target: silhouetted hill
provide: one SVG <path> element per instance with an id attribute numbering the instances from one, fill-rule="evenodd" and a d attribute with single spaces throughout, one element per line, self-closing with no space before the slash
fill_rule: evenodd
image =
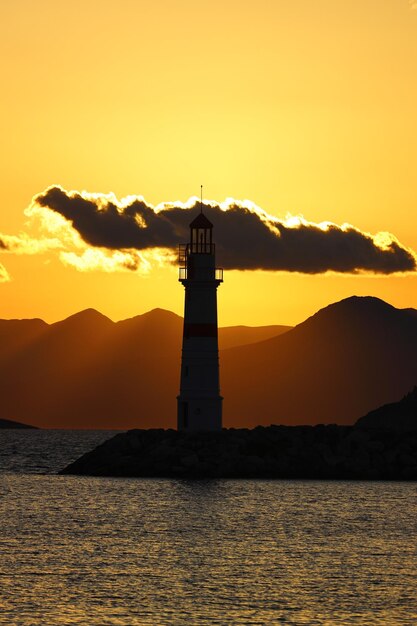
<path id="1" fill-rule="evenodd" d="M 356 426 L 361 428 L 386 429 L 392 431 L 399 430 L 417 430 L 417 385 L 413 390 L 397 402 L 386 404 L 368 413 L 357 421 Z"/>
<path id="2" fill-rule="evenodd" d="M 63 320 L 59 321 L 52 325 L 56 329 L 64 327 L 67 329 L 73 329 L 77 332 L 83 329 L 90 329 L 92 324 L 96 327 L 109 328 L 113 323 L 109 318 L 92 308 L 88 308 L 74 314 Z"/>
<path id="3" fill-rule="evenodd" d="M 42 427 L 103 428 L 126 428 L 136 426 L 175 425 L 176 395 L 178 391 L 183 318 L 171 312 L 159 309 L 116 323 L 93 309 L 88 309 L 50 326 L 40 320 L 0 320 L 0 338 L 4 336 L 0 349 L 0 409 L 4 415 L 9 415 Z M 219 343 L 229 345 L 249 343 L 284 331 L 285 326 L 255 328 L 247 327 L 232 327 L 219 330 Z"/>
<path id="4" fill-rule="evenodd" d="M 279 325 L 273 325 L 269 326 L 254 327 L 242 326 L 238 326 L 219 328 L 219 347 L 221 350 L 243 345 L 253 344 L 283 334 L 292 328 L 291 326 Z"/>
<path id="5" fill-rule="evenodd" d="M 368 297 L 352 297 L 326 307 L 287 333 L 262 343 L 225 350 L 221 358 L 222 389 L 228 425 L 237 424 L 241 426 L 276 423 L 308 424 L 321 423 L 352 423 L 377 405 L 395 400 L 412 387 L 417 379 L 417 319 L 415 310 L 399 310 L 376 298 Z"/>
<path id="6" fill-rule="evenodd" d="M 351 424 L 377 406 L 391 402 L 404 395 L 417 382 L 417 316 L 415 310 L 399 310 L 375 298 L 352 297 L 326 307 L 298 326 L 280 335 L 266 338 L 273 328 L 230 327 L 219 331 L 220 345 L 242 344 L 220 351 L 221 389 L 224 399 L 224 422 L 226 426 L 250 427 L 269 423 L 300 424 L 328 423 Z M 3 416 L 43 427 L 101 428 L 174 427 L 176 422 L 176 396 L 178 392 L 182 325 L 182 317 L 161 309 L 115 323 L 91 308 L 50 326 L 40 320 L 0 321 L 0 410 Z"/>
<path id="7" fill-rule="evenodd" d="M 48 324 L 39 319 L 27 319 L 21 320 L 14 319 L 10 320 L 0 320 L 0 359 L 9 357 L 8 355 L 24 349 L 31 343 L 39 338 L 44 331 L 48 329 Z"/>
<path id="8" fill-rule="evenodd" d="M 0 353 L 0 409 L 2 413 L 42 427 L 94 428 L 99 427 L 122 428 L 142 421 L 142 415 L 149 426 L 155 413 L 152 406 L 164 416 L 170 408 L 171 397 L 165 393 L 165 387 L 174 390 L 178 377 L 178 367 L 172 357 L 180 352 L 181 318 L 171 313 L 158 310 L 117 324 L 90 308 L 59 322 L 49 325 L 22 348 L 15 351 L 9 350 L 4 359 Z"/>

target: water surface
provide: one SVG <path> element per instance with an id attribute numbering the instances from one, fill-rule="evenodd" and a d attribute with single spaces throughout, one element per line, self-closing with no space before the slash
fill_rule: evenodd
<path id="1" fill-rule="evenodd" d="M 45 475 L 11 472 L 10 468 L 0 475 L 0 624 L 23 626 L 42 624 L 103 626 L 249 624 L 300 624 L 415 625 L 417 621 L 417 483 L 222 480 L 212 481 L 183 481 L 164 479 L 117 479 Z M 40 470 L 34 450 L 43 450 L 43 466 L 49 471 L 58 465 L 57 450 L 63 448 L 61 461 L 70 454 L 56 432 L 50 436 L 51 457 L 48 462 L 48 447 L 34 442 L 32 462 L 36 472 Z"/>

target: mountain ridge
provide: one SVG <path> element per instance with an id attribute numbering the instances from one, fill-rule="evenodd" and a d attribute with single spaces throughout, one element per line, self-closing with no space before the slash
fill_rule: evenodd
<path id="1" fill-rule="evenodd" d="M 14 417 L 42 427 L 119 428 L 134 426 L 140 418 L 150 427 L 155 417 L 141 417 L 155 411 L 172 417 L 160 419 L 162 423 L 174 424 L 176 388 L 178 384 L 183 319 L 173 312 L 158 308 L 128 319 L 114 322 L 94 309 L 86 309 L 50 325 L 41 321 L 0 321 L 0 339 L 2 331 L 7 340 L 0 344 L 0 396 L 2 400 L 0 407 L 5 417 Z M 279 334 L 287 327 L 272 327 L 219 329 L 219 343 L 227 346 L 256 340 L 256 333 Z M 12 330 L 7 338 L 7 328 Z"/>
<path id="2" fill-rule="evenodd" d="M 221 389 L 224 399 L 224 426 L 229 427 L 253 427 L 257 425 L 334 423 L 351 424 L 377 406 L 394 401 L 417 383 L 417 312 L 413 309 L 398 309 L 376 298 L 354 296 L 325 307 L 292 329 L 280 327 L 228 327 L 219 330 Z M 175 427 L 182 331 L 182 317 L 160 308 L 116 323 L 91 309 L 50 325 L 36 324 L 28 335 L 18 336 L 14 345 L 9 336 L 6 348 L 0 342 L 0 408 L 3 414 L 42 427 L 87 428 L 128 428 Z M 7 335 L 0 320 L 0 334 Z"/>
<path id="3" fill-rule="evenodd" d="M 253 413 L 271 414 L 271 420 L 263 419 L 261 424 L 278 423 L 311 424 L 323 422 L 328 423 L 352 424 L 357 419 L 380 404 L 392 401 L 412 387 L 417 380 L 417 365 L 414 356 L 417 350 L 417 319 L 413 309 L 398 309 L 378 298 L 353 296 L 323 308 L 284 334 L 258 344 L 226 350 L 222 356 L 222 371 L 230 382 L 227 391 L 231 400 L 231 412 L 239 417 L 241 425 L 250 426 Z M 243 397 L 238 388 L 254 388 L 258 391 L 256 403 L 253 394 Z M 273 382 L 263 374 L 266 370 L 275 372 Z M 247 363 L 257 363 L 257 368 L 247 369 Z"/>
<path id="4" fill-rule="evenodd" d="M 411 391 L 398 401 L 386 404 L 371 411 L 359 419 L 356 423 L 356 427 L 370 429 L 386 429 L 392 431 L 417 431 L 417 384 Z"/>

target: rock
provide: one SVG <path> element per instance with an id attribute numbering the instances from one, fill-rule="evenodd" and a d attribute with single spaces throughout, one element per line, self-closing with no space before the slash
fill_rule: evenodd
<path id="1" fill-rule="evenodd" d="M 191 468 L 197 466 L 199 462 L 199 458 L 196 454 L 192 454 L 181 458 L 180 462 L 182 466 L 187 468 Z"/>
<path id="2" fill-rule="evenodd" d="M 352 427 L 324 426 L 312 427 L 287 427 L 275 426 L 268 428 L 223 430 L 215 433 L 193 433 L 158 430 L 135 430 L 116 435 L 63 470 L 62 473 L 117 476 L 159 476 L 189 478 L 262 478 L 367 479 L 387 479 L 414 480 L 416 476 L 417 458 L 417 435 L 383 430 L 363 430 Z"/>

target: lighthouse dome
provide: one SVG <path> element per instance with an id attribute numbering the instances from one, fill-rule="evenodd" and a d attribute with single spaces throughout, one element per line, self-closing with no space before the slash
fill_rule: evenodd
<path id="1" fill-rule="evenodd" d="M 190 228 L 205 229 L 209 228 L 213 228 L 213 225 L 203 213 L 202 212 L 198 214 L 198 215 L 190 224 Z"/>

